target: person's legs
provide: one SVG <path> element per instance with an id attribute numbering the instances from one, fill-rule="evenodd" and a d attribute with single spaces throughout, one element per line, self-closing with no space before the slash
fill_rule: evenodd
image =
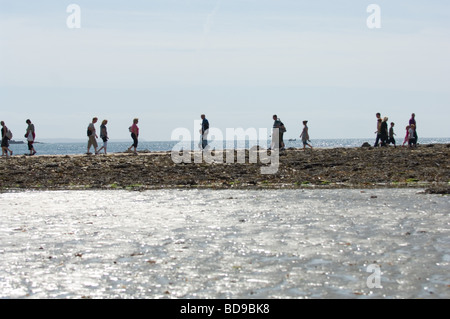
<path id="1" fill-rule="evenodd" d="M 34 142 L 30 141 L 28 143 L 29 154 L 30 156 L 34 154 L 33 151 L 34 153 L 33 143 Z"/>
<path id="2" fill-rule="evenodd" d="M 133 132 L 132 136 L 133 140 L 133 144 L 132 146 L 134 149 L 134 153 L 137 154 L 138 139 L 137 137 Z"/>
<path id="3" fill-rule="evenodd" d="M 95 154 L 96 154 L 98 153 L 97 148 L 98 150 L 98 144 L 94 136 L 91 136 L 93 141 L 92 143 L 94 148 Z"/>
<path id="4" fill-rule="evenodd" d="M 88 155 L 90 153 L 90 149 L 92 145 L 92 140 L 90 136 L 88 139 L 87 150 Z"/>
<path id="5" fill-rule="evenodd" d="M 12 150 L 9 149 L 9 139 L 7 137 L 3 137 L 1 144 L 2 150 L 2 155 L 6 155 L 8 158 L 8 150 L 10 153 L 11 156 L 13 154 Z"/>
<path id="6" fill-rule="evenodd" d="M 377 134 L 376 140 L 374 146 L 375 147 L 377 147 L 379 143 L 380 138 L 380 134 Z"/>

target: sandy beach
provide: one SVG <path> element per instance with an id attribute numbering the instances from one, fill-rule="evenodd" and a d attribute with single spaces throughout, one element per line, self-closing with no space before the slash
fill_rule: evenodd
<path id="1" fill-rule="evenodd" d="M 370 147 L 350 148 L 317 149 L 304 151 L 300 149 L 288 149 L 279 155 L 279 167 L 276 174 L 261 174 L 261 168 L 268 165 L 260 163 L 250 163 L 248 159 L 248 150 L 245 163 L 193 163 L 174 163 L 169 152 L 144 152 L 137 155 L 122 153 L 103 155 L 27 156 L 16 156 L 0 159 L 0 189 L 39 189 L 43 190 L 88 189 L 134 189 L 139 190 L 169 188 L 253 189 L 333 188 L 421 187 L 440 193 L 448 193 L 450 178 L 450 145 L 432 144 L 419 146 L 415 149 L 403 148 L 374 148 Z"/>

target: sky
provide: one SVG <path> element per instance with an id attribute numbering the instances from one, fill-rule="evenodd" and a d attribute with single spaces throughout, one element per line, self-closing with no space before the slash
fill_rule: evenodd
<path id="1" fill-rule="evenodd" d="M 36 125 L 37 139 L 87 139 L 86 128 L 93 117 L 108 119 L 108 130 L 111 140 L 130 139 L 128 128 L 134 118 L 139 118 L 140 140 L 169 141 L 175 128 L 186 128 L 196 134 L 201 113 L 205 114 L 211 126 L 225 132 L 227 128 L 272 128 L 272 115 L 277 114 L 287 128 L 286 138 L 299 138 L 303 120 L 307 120 L 311 139 L 342 138 L 375 138 L 376 111 L 394 121 L 397 135 L 402 138 L 411 113 L 416 113 L 419 137 L 450 137 L 450 2 L 446 0 L 369 0 L 144 0 L 69 0 L 0 0 L 0 117 L 19 139 L 25 132 L 27 118 Z M 79 19 L 68 9 L 71 4 L 79 5 Z M 372 4 L 379 6 L 379 16 L 367 8 Z M 73 28 L 73 22 L 79 22 L 79 28 Z M 379 28 L 370 28 L 377 21 Z"/>

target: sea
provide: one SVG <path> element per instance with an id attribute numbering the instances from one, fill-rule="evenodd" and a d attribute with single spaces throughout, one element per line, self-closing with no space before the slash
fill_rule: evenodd
<path id="1" fill-rule="evenodd" d="M 87 151 L 87 142 L 78 142 L 39 142 L 34 145 L 38 155 L 68 155 L 85 154 Z M 160 152 L 169 151 L 174 149 L 195 150 L 200 148 L 193 142 L 163 141 L 140 141 L 137 150 L 142 151 Z M 360 147 L 363 143 L 367 142 L 373 145 L 375 139 L 371 138 L 356 138 L 352 139 L 319 139 L 311 140 L 312 146 L 318 148 L 345 148 Z M 211 149 L 228 149 L 232 146 L 236 149 L 249 148 L 256 145 L 267 148 L 270 147 L 270 140 L 261 144 L 256 141 L 234 140 L 236 141 L 222 141 L 210 142 Z M 118 153 L 126 151 L 132 143 L 131 140 L 129 142 L 119 141 L 112 141 L 108 142 L 107 153 Z M 14 155 L 29 154 L 28 148 L 25 142 L 18 144 L 11 143 L 10 147 Z M 421 138 L 418 144 L 446 144 L 450 143 L 450 137 L 448 138 Z M 302 140 L 285 140 L 286 148 L 303 148 Z M 100 139 L 98 142 L 100 148 L 103 144 Z M 401 145 L 403 141 L 396 142 Z M 93 152 L 93 147 L 90 151 Z"/>
<path id="2" fill-rule="evenodd" d="M 270 304 L 270 313 L 277 314 L 280 309 L 272 308 L 271 299 L 450 299 L 450 233 L 449 196 L 418 194 L 418 189 L 334 190 L 184 190 L 162 189 L 140 192 L 121 190 L 40 191 L 0 192 L 0 299 L 258 299 L 249 303 Z M 165 303 L 165 313 L 173 308 Z M 171 317 L 182 317 L 175 312 Z"/>

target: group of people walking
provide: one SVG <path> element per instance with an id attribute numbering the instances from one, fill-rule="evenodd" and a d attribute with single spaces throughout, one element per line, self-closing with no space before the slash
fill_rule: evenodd
<path id="1" fill-rule="evenodd" d="M 285 145 L 283 137 L 285 132 L 287 131 L 285 125 L 277 115 L 273 115 L 274 124 L 273 125 L 272 137 L 272 141 L 270 149 L 277 149 L 277 146 L 281 151 L 285 150 Z M 308 121 L 304 120 L 303 123 L 303 128 L 302 132 L 299 137 L 302 139 L 303 149 L 306 150 L 306 145 L 312 149 L 312 147 L 309 135 L 309 130 L 307 125 Z"/>
<path id="2" fill-rule="evenodd" d="M 87 154 L 92 154 L 90 150 L 92 146 L 94 148 L 95 154 L 99 154 L 103 150 L 106 155 L 107 153 L 107 146 L 109 138 L 107 128 L 106 126 L 109 120 L 103 120 L 100 129 L 100 138 L 102 139 L 103 143 L 102 147 L 99 150 L 97 141 L 98 137 L 95 126 L 99 118 L 93 117 L 92 122 L 88 125 L 87 132 L 88 139 L 87 150 Z M 131 149 L 134 148 L 133 154 L 137 154 L 137 150 L 139 133 L 139 128 L 137 125 L 140 119 L 137 118 L 133 119 L 133 124 L 129 127 L 129 131 L 133 140 L 133 144 L 128 148 L 128 152 L 131 152 Z"/>
<path id="3" fill-rule="evenodd" d="M 375 147 L 380 146 L 385 147 L 392 144 L 396 147 L 396 143 L 394 129 L 395 123 L 391 122 L 388 130 L 388 117 L 381 118 L 381 114 L 376 112 L 377 123 L 376 140 L 374 145 Z M 416 122 L 415 118 L 415 114 L 413 113 L 410 118 L 409 123 L 406 127 L 406 135 L 403 142 L 402 146 L 407 144 L 411 147 L 416 147 L 418 139 Z"/>
<path id="4" fill-rule="evenodd" d="M 88 141 L 87 150 L 87 154 L 92 154 L 90 150 L 92 146 L 94 148 L 95 154 L 99 154 L 103 150 L 106 155 L 107 153 L 107 146 L 109 138 L 106 126 L 108 122 L 106 119 L 102 121 L 100 128 L 100 138 L 102 139 L 103 143 L 102 147 L 98 149 L 98 145 L 97 141 L 98 137 L 95 126 L 99 118 L 94 117 L 91 122 L 88 126 L 87 131 Z M 139 129 L 138 125 L 139 119 L 135 117 L 132 124 L 129 128 L 133 142 L 131 146 L 127 150 L 128 152 L 132 152 L 137 155 L 138 140 L 139 134 Z M 204 114 L 200 115 L 202 120 L 200 132 L 201 134 L 201 142 L 200 147 L 204 149 L 208 146 L 207 137 L 209 130 L 209 123 Z"/>
<path id="5" fill-rule="evenodd" d="M 13 155 L 13 151 L 9 148 L 10 142 L 13 136 L 11 131 L 6 125 L 4 121 L 0 121 L 1 129 L 1 135 L 2 139 L 1 141 L 2 155 L 7 157 Z M 24 136 L 27 140 L 28 147 L 29 151 L 29 155 L 31 156 L 36 154 L 36 151 L 34 147 L 34 142 L 36 137 L 34 124 L 28 119 L 26 121 L 27 126 L 25 135 Z M 9 156 L 8 154 L 9 151 Z"/>
<path id="6" fill-rule="evenodd" d="M 87 131 L 88 140 L 87 149 L 87 154 L 93 154 L 89 151 L 93 146 L 95 154 L 99 154 L 103 150 L 106 155 L 107 151 L 107 146 L 109 138 L 107 128 L 108 120 L 103 120 L 100 126 L 100 137 L 103 141 L 103 145 L 99 149 L 97 141 L 98 137 L 95 125 L 98 121 L 98 117 L 94 117 L 88 126 Z M 384 147 L 392 144 L 396 147 L 396 143 L 394 129 L 395 123 L 391 122 L 388 129 L 388 117 L 381 118 L 381 114 L 376 112 L 377 122 L 376 140 L 374 146 L 380 146 Z M 277 115 L 273 115 L 274 125 L 273 123 L 272 141 L 270 149 L 274 149 L 285 150 L 285 145 L 283 138 L 286 128 L 281 120 Z M 411 147 L 415 147 L 418 141 L 417 126 L 414 112 L 406 128 L 406 135 L 402 145 L 408 144 Z M 9 147 L 9 142 L 12 138 L 12 133 L 7 127 L 3 121 L 1 121 L 1 139 L 2 156 L 10 156 L 14 153 Z M 34 145 L 36 136 L 34 124 L 28 118 L 26 121 L 27 126 L 25 135 L 28 145 L 29 154 L 25 154 L 31 156 L 37 154 Z M 137 150 L 139 134 L 139 129 L 138 125 L 139 119 L 135 117 L 132 124 L 129 128 L 133 142 L 127 151 L 137 154 Z M 207 137 L 209 130 L 209 122 L 203 113 L 201 116 L 202 121 L 200 130 L 201 136 L 201 149 L 205 149 L 208 146 Z M 300 138 L 302 139 L 304 151 L 308 147 L 313 148 L 311 144 L 307 125 L 308 121 L 303 121 L 303 129 Z"/>

